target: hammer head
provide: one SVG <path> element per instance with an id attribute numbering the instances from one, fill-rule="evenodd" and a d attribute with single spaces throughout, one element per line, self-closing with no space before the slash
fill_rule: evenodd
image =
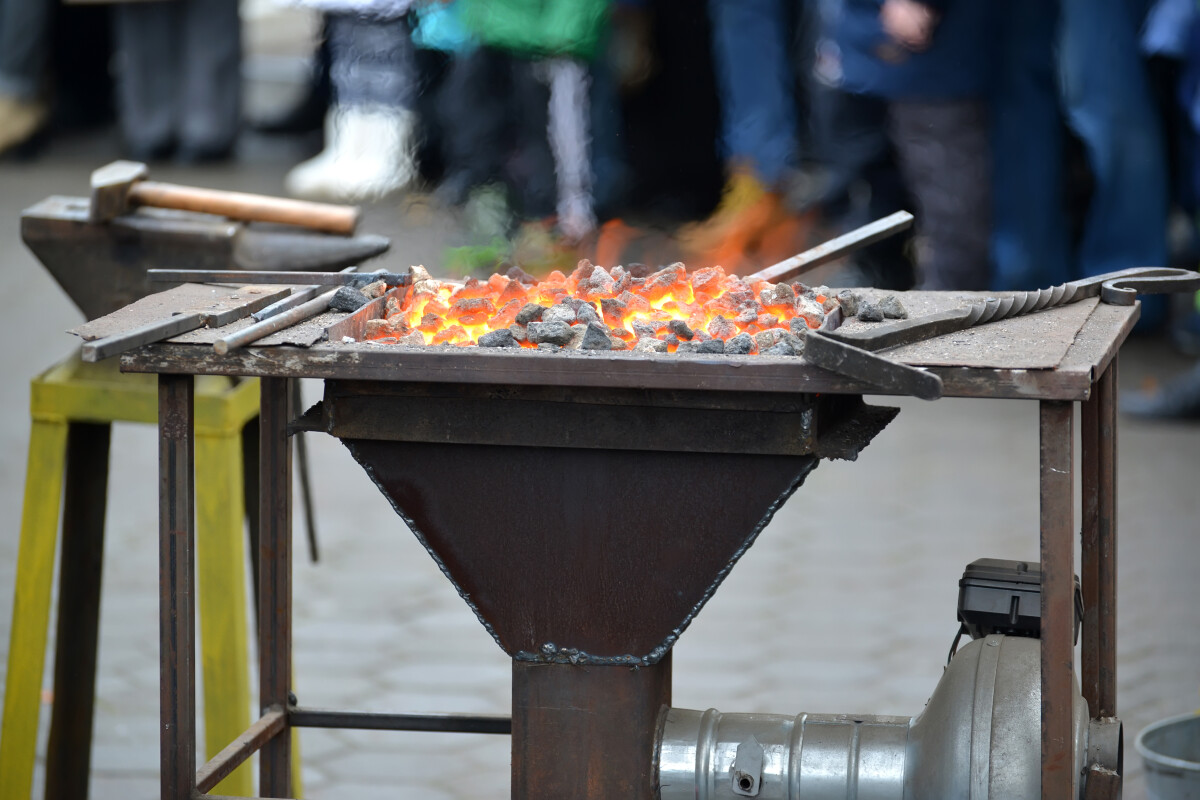
<path id="1" fill-rule="evenodd" d="M 120 160 L 111 163 L 94 171 L 91 176 L 91 194 L 89 212 L 89 221 L 93 223 L 107 222 L 129 210 L 128 193 L 133 183 L 148 178 L 148 166 L 142 163 Z"/>

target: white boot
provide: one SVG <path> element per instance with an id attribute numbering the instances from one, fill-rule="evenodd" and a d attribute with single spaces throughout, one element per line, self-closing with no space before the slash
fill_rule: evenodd
<path id="1" fill-rule="evenodd" d="M 323 152 L 293 168 L 284 179 L 288 194 L 304 198 L 351 202 L 378 200 L 407 186 L 416 174 L 415 155 L 416 116 L 408 110 L 378 106 L 354 106 L 332 108 L 326 119 L 326 147 Z"/>

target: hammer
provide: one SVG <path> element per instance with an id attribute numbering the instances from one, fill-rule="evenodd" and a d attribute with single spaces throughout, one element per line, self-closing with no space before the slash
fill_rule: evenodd
<path id="1" fill-rule="evenodd" d="M 91 177 L 91 200 L 88 220 L 93 223 L 107 222 L 139 205 L 207 213 L 238 220 L 283 223 L 341 235 L 353 234 L 360 215 L 358 207 L 308 202 L 239 192 L 215 190 L 149 181 L 147 165 L 129 161 L 116 161 L 94 171 Z"/>

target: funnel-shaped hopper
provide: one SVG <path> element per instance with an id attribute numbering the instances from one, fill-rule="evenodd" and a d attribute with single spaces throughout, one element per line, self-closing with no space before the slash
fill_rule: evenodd
<path id="1" fill-rule="evenodd" d="M 636 392 L 421 386 L 329 382 L 323 407 L 327 430 L 341 438 L 506 652 L 519 661 L 646 665 L 659 661 L 760 531 L 819 461 L 820 415 L 859 424 L 860 447 L 892 416 L 889 408 L 880 424 L 862 426 L 862 401 L 793 395 L 764 399 L 696 392 L 659 396 Z"/>
<path id="2" fill-rule="evenodd" d="M 777 509 L 819 461 L 815 456 L 775 456 L 412 443 L 348 440 L 347 446 L 437 561 L 504 650 L 516 659 L 646 664 L 658 661 Z"/>

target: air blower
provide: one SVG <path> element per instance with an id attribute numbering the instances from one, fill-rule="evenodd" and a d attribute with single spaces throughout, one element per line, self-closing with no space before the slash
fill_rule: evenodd
<path id="1" fill-rule="evenodd" d="M 667 708 L 661 718 L 656 757 L 659 797 L 663 800 L 721 800 L 750 797 L 766 800 L 986 800 L 1041 800 L 1040 721 L 1039 565 L 982 558 L 968 566 L 960 583 L 959 621 L 973 640 L 952 655 L 924 710 L 913 717 L 802 713 L 796 716 L 727 713 Z M 1073 769 L 1077 776 L 1075 797 L 1083 797 L 1086 766 L 1097 763 L 1120 774 L 1122 740 L 1119 720 L 1092 720 L 1076 683 L 1073 694 Z"/>

